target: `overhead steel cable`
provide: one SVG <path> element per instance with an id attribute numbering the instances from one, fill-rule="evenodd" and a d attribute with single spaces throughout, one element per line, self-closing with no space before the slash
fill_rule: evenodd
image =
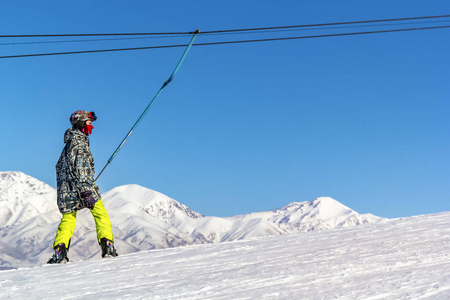
<path id="1" fill-rule="evenodd" d="M 49 41 L 45 41 L 23 42 L 16 42 L 4 43 L 0 43 L 0 46 L 19 45 L 26 45 L 43 44 L 64 43 L 90 42 L 103 42 L 116 41 L 141 40 L 146 39 L 163 38 L 184 37 L 184 35 L 174 35 L 172 36 L 146 36 L 142 37 L 122 38 L 114 38 L 94 39 L 72 40 L 65 40 Z"/>
<path id="2" fill-rule="evenodd" d="M 52 44 L 74 43 L 97 42 L 125 41 L 127 41 L 169 38 L 180 37 L 184 37 L 184 35 L 159 35 L 157 36 L 127 37 L 109 38 L 88 39 L 68 40 L 37 41 L 27 42 L 18 42 L 0 43 L 0 46 L 29 45 Z M 334 30 L 339 29 L 362 28 L 374 27 L 391 26 L 403 26 L 407 25 L 428 24 L 445 23 L 450 22 L 450 20 L 437 20 L 439 21 L 418 22 L 396 23 L 387 25 L 385 24 L 367 24 L 347 26 L 340 26 L 331 28 Z M 330 30 L 329 28 L 319 27 L 312 27 L 308 28 L 300 28 L 284 29 L 266 30 L 250 33 L 252 34 L 289 32 L 298 31 L 326 30 Z M 230 32 L 226 33 L 213 33 L 207 35 L 212 36 L 244 34 L 250 34 L 247 32 Z"/>
<path id="3" fill-rule="evenodd" d="M 410 20 L 434 19 L 437 18 L 449 18 L 450 15 L 442 15 L 438 16 L 434 16 L 414 17 L 407 18 L 385 19 L 376 20 L 356 21 L 345 22 L 325 23 L 318 24 L 298 25 L 285 26 L 271 27 L 264 27 L 256 28 L 238 29 L 224 30 L 206 31 L 200 33 L 202 34 L 221 33 L 232 32 L 249 31 L 272 30 L 280 29 L 299 28 L 310 27 L 333 26 L 339 25 L 362 24 L 367 23 L 388 22 L 392 22 Z"/>
<path id="4" fill-rule="evenodd" d="M 421 20 L 425 19 L 448 18 L 450 17 L 450 15 L 439 15 L 435 16 L 425 16 L 419 17 L 399 18 L 387 19 L 369 20 L 357 21 L 343 22 L 323 23 L 317 24 L 295 25 L 286 26 L 266 27 L 239 29 L 230 29 L 199 32 L 200 35 L 216 33 L 238 32 L 249 31 L 274 30 L 281 29 L 328 26 L 344 25 L 357 24 L 372 23 L 385 22 L 393 22 L 409 20 Z M 72 34 L 51 34 L 7 35 L 0 35 L 0 38 L 32 38 L 55 37 L 73 37 L 80 36 L 78 37 L 97 36 L 119 36 L 142 35 L 191 35 L 196 33 L 191 31 L 189 32 L 172 32 L 150 33 L 140 32 L 142 33 L 94 33 Z"/>
<path id="5" fill-rule="evenodd" d="M 203 43 L 194 44 L 191 46 L 201 46 L 218 45 L 233 44 L 244 43 L 263 42 L 276 41 L 289 40 L 302 39 L 323 38 L 332 37 L 351 36 L 358 35 L 375 34 L 399 32 L 427 30 L 450 28 L 450 25 L 446 26 L 425 27 L 413 28 L 398 29 L 386 30 L 358 32 L 345 33 L 331 34 L 307 36 L 283 37 L 278 38 L 260 39 L 230 41 Z M 47 53 L 29 54 L 20 55 L 0 56 L 0 59 L 19 58 L 29 57 L 48 56 L 63 55 L 80 54 L 125 51 L 142 50 L 155 49 L 168 48 L 187 47 L 186 43 L 181 45 L 167 45 L 143 47 L 124 48 L 114 49 L 90 50 L 66 52 Z"/>
<path id="6" fill-rule="evenodd" d="M 385 27 L 402 26 L 413 25 L 426 24 L 449 23 L 450 19 L 448 20 L 442 20 L 422 22 L 421 21 L 402 23 L 384 24 L 380 23 L 374 24 L 365 24 L 357 25 L 357 24 L 349 26 L 350 25 L 335 26 L 330 28 L 322 27 L 311 27 L 291 28 L 281 29 L 263 30 L 256 32 L 242 32 L 238 31 L 236 32 L 214 33 L 207 34 L 207 36 L 232 35 L 241 34 L 241 35 L 246 34 L 250 34 L 273 33 L 287 32 L 300 31 L 318 31 L 342 29 L 364 28 L 373 27 Z"/>
<path id="7" fill-rule="evenodd" d="M 57 37 L 77 37 L 100 36 L 123 36 L 146 35 L 178 35 L 195 34 L 195 32 L 168 32 L 164 33 L 96 33 L 74 34 L 38 34 L 32 35 L 34 34 L 22 35 L 0 35 L 0 38 L 34 38 Z"/>

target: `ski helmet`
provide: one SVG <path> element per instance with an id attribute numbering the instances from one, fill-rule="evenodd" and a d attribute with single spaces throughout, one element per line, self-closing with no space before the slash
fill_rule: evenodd
<path id="1" fill-rule="evenodd" d="M 89 112 L 81 110 L 79 110 L 72 113 L 72 115 L 70 117 L 70 121 L 72 125 L 73 126 L 79 122 L 84 122 L 88 120 L 95 121 L 97 118 L 94 112 Z"/>

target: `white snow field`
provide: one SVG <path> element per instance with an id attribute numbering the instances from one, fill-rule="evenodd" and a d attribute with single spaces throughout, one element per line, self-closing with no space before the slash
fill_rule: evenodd
<path id="1" fill-rule="evenodd" d="M 71 262 L 64 265 L 49 265 L 0 271 L 0 299 L 7 299 L 450 299 L 450 212 L 397 219 L 353 227 L 270 236 L 220 243 L 195 245 L 165 249 L 148 250 L 106 259 L 91 259 Z"/>

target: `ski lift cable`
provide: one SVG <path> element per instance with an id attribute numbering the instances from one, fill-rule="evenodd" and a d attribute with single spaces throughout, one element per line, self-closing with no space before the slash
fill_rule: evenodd
<path id="1" fill-rule="evenodd" d="M 341 25 L 360 24 L 369 23 L 388 22 L 392 22 L 410 20 L 421 20 L 426 19 L 445 18 L 449 18 L 450 15 L 440 15 L 436 16 L 412 17 L 408 18 L 384 19 L 376 20 L 354 21 L 346 22 L 322 23 L 318 24 L 298 25 L 287 26 L 269 27 L 252 28 L 242 29 L 221 30 L 209 31 L 202 31 L 202 35 L 206 34 L 217 33 L 225 33 L 234 32 L 249 31 L 272 30 L 281 29 L 298 28 L 311 27 L 332 26 Z"/>
<path id="2" fill-rule="evenodd" d="M 40 41 L 24 42 L 16 42 L 4 43 L 0 43 L 0 46 L 19 45 L 24 45 L 43 44 L 66 43 L 90 42 L 101 42 L 118 41 L 139 40 L 160 38 L 166 38 L 185 37 L 185 35 L 160 35 L 156 36 L 146 36 L 114 38 L 107 38 L 89 39 L 67 40 Z"/>
<path id="3" fill-rule="evenodd" d="M 333 29 L 334 30 L 338 29 L 361 28 L 375 27 L 398 26 L 425 24 L 448 23 L 450 20 L 437 20 L 433 21 L 427 21 L 425 22 L 421 21 L 397 23 L 388 24 L 388 25 L 379 23 L 375 24 L 373 23 L 357 25 L 350 25 L 336 26 L 331 28 L 319 27 L 276 29 L 271 29 L 254 32 L 234 32 L 214 33 L 210 33 L 203 35 L 204 37 L 208 36 L 234 35 L 253 34 L 278 33 L 298 31 L 327 30 Z M 86 39 L 64 40 L 41 41 L 19 42 L 0 43 L 0 46 L 29 45 L 50 44 L 86 43 L 89 42 L 100 42 L 123 41 L 131 41 L 142 40 L 185 37 L 185 35 L 165 35 L 145 36 L 108 38 Z"/>
<path id="4" fill-rule="evenodd" d="M 192 37 L 184 52 L 174 70 L 168 80 L 164 82 L 162 86 L 150 102 L 146 108 L 130 130 L 123 140 L 111 156 L 108 161 L 95 180 L 96 181 L 104 171 L 106 168 L 113 160 L 125 143 L 136 128 L 148 112 L 155 101 L 161 93 L 164 88 L 171 82 L 176 75 L 180 67 L 193 44 L 196 37 L 201 31 L 197 30 Z"/>
<path id="5" fill-rule="evenodd" d="M 332 34 L 304 36 L 299 36 L 275 38 L 259 39 L 246 40 L 224 41 L 220 42 L 198 43 L 191 46 L 199 46 L 222 45 L 228 44 L 251 43 L 257 42 L 280 41 L 285 40 L 308 39 L 317 38 L 338 37 L 360 35 L 375 34 L 399 32 L 426 30 L 441 29 L 450 28 L 450 24 L 445 26 L 423 27 L 396 29 L 373 31 L 356 32 Z M 190 45 L 179 44 L 177 45 L 167 45 L 143 47 L 123 48 L 110 49 L 77 51 L 67 52 L 42 53 L 18 55 L 0 56 L 0 59 L 19 58 L 29 57 L 61 55 L 80 54 L 123 51 L 140 50 L 156 49 L 169 48 L 186 47 Z"/>
<path id="6" fill-rule="evenodd" d="M 450 22 L 450 20 L 439 20 L 437 21 L 431 21 L 423 22 L 419 21 L 413 22 L 395 23 L 389 24 L 374 24 L 348 25 L 336 26 L 328 28 L 320 27 L 307 27 L 297 28 L 277 29 L 273 29 L 263 30 L 256 32 L 235 32 L 213 33 L 206 33 L 201 36 L 215 36 L 226 35 L 247 34 L 251 33 L 255 34 L 264 33 L 277 33 L 299 31 L 310 31 L 325 30 L 348 29 L 357 28 L 380 27 L 385 27 L 413 25 L 426 24 L 446 23 Z"/>
<path id="7" fill-rule="evenodd" d="M 437 15 L 435 16 L 427 16 L 417 17 L 401 18 L 385 19 L 371 20 L 357 21 L 343 22 L 323 23 L 317 24 L 295 25 L 286 26 L 264 27 L 255 28 L 237 29 L 233 29 L 217 30 L 200 32 L 201 35 L 207 34 L 232 32 L 253 31 L 267 30 L 284 29 L 293 28 L 312 27 L 331 26 L 340 25 L 359 24 L 366 23 L 389 22 L 393 22 L 409 20 L 418 20 L 442 18 L 449 18 L 450 15 Z M 67 34 L 42 34 L 20 35 L 0 35 L 0 38 L 32 38 L 59 37 L 72 37 L 105 36 L 120 36 L 143 35 L 190 35 L 196 32 L 174 32 L 148 33 L 142 32 L 140 33 L 101 33 Z"/>

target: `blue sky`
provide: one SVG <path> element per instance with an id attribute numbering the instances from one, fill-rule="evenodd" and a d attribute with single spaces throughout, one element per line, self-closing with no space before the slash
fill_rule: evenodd
<path id="1" fill-rule="evenodd" d="M 357 211 L 391 218 L 446 211 L 450 210 L 449 139 L 450 28 L 424 31 L 232 45 L 193 47 L 175 79 L 166 89 L 98 182 L 102 193 L 122 184 L 138 184 L 163 193 L 205 215 L 228 216 L 278 208 L 292 201 L 309 201 L 321 196 L 330 196 Z M 0 169 L 4 171 L 21 171 L 56 187 L 55 165 L 63 146 L 63 133 L 70 125 L 68 118 L 77 109 L 95 111 L 98 116 L 91 140 L 91 147 L 98 172 L 172 71 L 183 52 L 182 48 L 167 49 L 0 60 L 0 96 L 3 128 Z M 30 3 L 9 2 L 0 4 L 0 34 L 35 34 L 192 31 L 308 24 L 450 14 L 449 1 L 316 1 L 229 1 L 217 3 L 209 1 L 169 1 L 158 3 L 147 1 L 109 1 L 107 5 L 90 1 Z M 103 42 L 23 45 L 0 45 L 1 55 L 147 46 L 189 42 L 190 36 L 173 39 L 126 40 Z M 206 37 L 198 36 L 196 43 L 225 39 L 267 38 L 274 34 Z M 282 32 L 279 36 L 327 34 L 328 30 Z M 343 29 L 338 31 L 380 30 L 380 27 Z M 0 43 L 20 42 L 25 40 L 1 39 Z M 450 25 L 446 23 L 431 23 L 418 26 Z"/>

